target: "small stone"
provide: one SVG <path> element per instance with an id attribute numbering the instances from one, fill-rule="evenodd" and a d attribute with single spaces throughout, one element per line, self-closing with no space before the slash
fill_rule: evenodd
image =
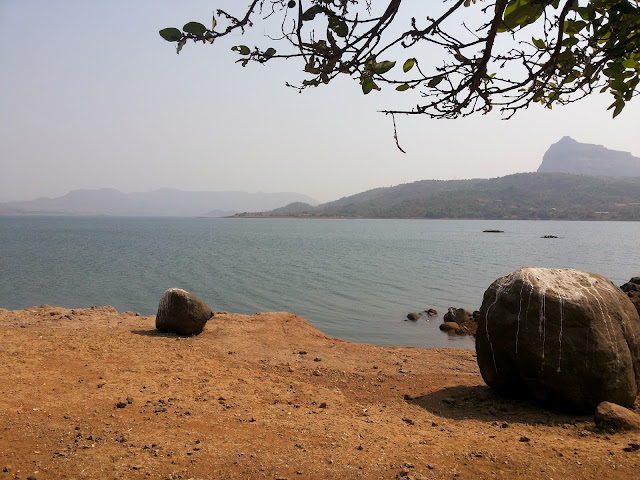
<path id="1" fill-rule="evenodd" d="M 327 406 L 326 402 L 322 402 L 319 406 L 319 408 L 326 409 L 327 407 Z"/>
<path id="2" fill-rule="evenodd" d="M 410 425 L 414 425 L 414 421 L 412 419 L 408 418 L 403 418 L 402 420 L 406 423 Z"/>
<path id="3" fill-rule="evenodd" d="M 520 437 L 519 441 L 524 443 L 529 442 L 530 442 L 530 438 L 525 436 L 521 436 L 523 437 Z"/>
<path id="4" fill-rule="evenodd" d="M 407 319 L 410 320 L 414 321 L 419 319 L 419 314 L 414 312 L 412 312 L 407 315 Z"/>
<path id="5" fill-rule="evenodd" d="M 456 333 L 462 330 L 459 324 L 455 322 L 445 322 L 439 326 L 440 330 L 449 332 Z"/>
<path id="6" fill-rule="evenodd" d="M 132 404 L 133 402 L 133 398 L 131 396 L 127 396 L 126 400 L 127 404 Z"/>
<path id="7" fill-rule="evenodd" d="M 120 409 L 125 408 L 127 406 L 127 402 L 125 401 L 119 401 L 118 403 L 117 401 L 116 407 Z"/>

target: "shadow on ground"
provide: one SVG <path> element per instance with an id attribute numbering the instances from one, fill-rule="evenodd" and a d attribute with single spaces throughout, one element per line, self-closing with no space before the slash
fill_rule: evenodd
<path id="1" fill-rule="evenodd" d="M 593 417 L 568 414 L 551 410 L 535 402 L 526 399 L 510 398 L 501 396 L 485 385 L 467 386 L 462 385 L 447 388 L 424 395 L 413 397 L 405 397 L 407 403 L 419 406 L 436 415 L 454 420 L 472 419 L 487 422 L 497 422 L 498 424 L 519 423 L 535 425 L 553 425 L 573 423 L 577 421 L 590 421 Z"/>
<path id="2" fill-rule="evenodd" d="M 138 335 L 142 336 L 155 337 L 178 338 L 186 338 L 174 333 L 165 333 L 160 331 L 156 329 L 150 329 L 148 330 L 132 330 L 132 333 Z"/>

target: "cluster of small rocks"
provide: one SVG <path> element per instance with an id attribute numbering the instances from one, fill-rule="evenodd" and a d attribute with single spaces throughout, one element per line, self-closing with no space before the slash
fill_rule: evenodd
<path id="1" fill-rule="evenodd" d="M 470 312 L 462 308 L 458 308 L 450 307 L 445 315 L 444 314 L 443 323 L 439 326 L 440 330 L 461 335 L 475 335 L 477 330 L 479 313 L 478 311 Z"/>
<path id="2" fill-rule="evenodd" d="M 415 321 L 424 316 L 429 317 L 434 317 L 438 315 L 438 313 L 436 309 L 430 308 L 430 309 L 422 311 L 423 312 L 412 312 L 408 314 L 407 315 L 407 319 L 410 320 Z"/>
<path id="3" fill-rule="evenodd" d="M 624 284 L 620 287 L 622 291 L 626 293 L 629 298 L 634 305 L 639 315 L 640 315 L 640 277 L 632 277 L 630 281 Z"/>
<path id="4" fill-rule="evenodd" d="M 439 327 L 441 331 L 456 335 L 475 335 L 477 329 L 477 325 L 479 313 L 478 311 L 470 312 L 462 308 L 450 307 L 443 317 L 443 322 Z M 407 320 L 416 321 L 425 316 L 427 320 L 438 316 L 437 310 L 431 308 L 420 312 L 412 312 L 407 315 Z"/>

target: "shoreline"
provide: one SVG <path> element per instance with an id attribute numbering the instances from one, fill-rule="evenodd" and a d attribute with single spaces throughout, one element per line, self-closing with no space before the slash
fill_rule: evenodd
<path id="1" fill-rule="evenodd" d="M 3 401 L 0 405 L 0 480 L 35 478 L 290 478 L 312 479 L 374 478 L 483 479 L 592 478 L 625 479 L 637 476 L 638 452 L 626 452 L 629 444 L 637 441 L 637 434 L 597 432 L 592 417 L 555 413 L 530 402 L 500 398 L 481 381 L 473 351 L 447 348 L 385 347 L 354 343 L 329 337 L 300 317 L 286 312 L 263 313 L 252 316 L 217 312 L 201 334 L 194 337 L 180 337 L 155 331 L 155 316 L 139 316 L 132 312 L 118 313 L 112 306 L 72 310 L 45 305 L 22 310 L 0 310 L 1 359 L 5 367 L 0 382 Z"/>

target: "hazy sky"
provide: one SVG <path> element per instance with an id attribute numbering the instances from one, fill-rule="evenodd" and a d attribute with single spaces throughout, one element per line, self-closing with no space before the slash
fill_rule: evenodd
<path id="1" fill-rule="evenodd" d="M 96 2 L 84 0 L 0 0 L 0 201 L 63 195 L 71 189 L 112 187 L 128 192 L 170 187 L 188 190 L 296 191 L 325 202 L 372 188 L 427 179 L 486 178 L 536 170 L 549 146 L 567 134 L 580 142 L 600 144 L 640 156 L 640 98 L 613 121 L 606 108 L 611 102 L 609 94 L 598 95 L 574 105 L 546 110 L 536 106 L 506 122 L 494 115 L 447 121 L 416 117 L 397 117 L 400 139 L 406 155 L 395 149 L 391 119 L 376 111 L 397 104 L 401 94 L 389 89 L 363 96 L 356 81 L 343 81 L 300 94 L 284 85 L 285 81 L 305 78 L 293 62 L 241 67 L 233 62 L 239 57 L 228 49 L 234 44 L 253 44 L 250 37 L 267 33 L 259 27 L 247 37 L 209 46 L 188 44 L 178 56 L 173 45 L 159 38 L 158 29 L 195 20 L 208 24 L 213 10 L 219 6 L 244 6 L 250 2 L 205 0 L 178 1 L 150 0 Z"/>

